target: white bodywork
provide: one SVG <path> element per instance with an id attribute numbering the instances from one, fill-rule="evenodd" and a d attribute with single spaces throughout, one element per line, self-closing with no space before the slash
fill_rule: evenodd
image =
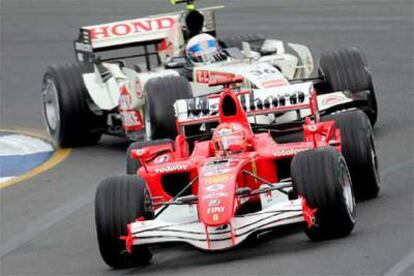
<path id="1" fill-rule="evenodd" d="M 304 97 L 302 104 L 307 105 L 309 104 L 309 97 L 313 87 L 313 82 L 304 82 L 302 83 L 284 85 L 272 88 L 252 89 L 249 95 L 244 98 L 246 110 L 249 114 L 250 106 L 256 106 L 255 110 L 261 110 L 257 106 L 257 102 L 259 101 L 263 103 L 266 99 L 270 100 L 274 98 L 284 98 L 285 102 L 284 107 L 294 106 L 290 102 L 289 97 L 294 94 L 303 93 Z M 206 119 L 214 114 L 217 114 L 218 110 L 219 98 L 207 98 L 207 108 L 209 112 L 208 114 L 198 113 L 197 115 L 191 114 L 188 109 L 187 101 L 185 99 L 176 101 L 174 107 L 178 122 L 184 124 L 189 123 L 195 120 Z M 285 123 L 304 118 L 310 115 L 311 111 L 308 109 L 298 109 L 300 110 L 288 111 L 281 111 L 266 115 L 261 115 L 249 117 L 249 121 L 252 123 L 269 124 L 278 124 Z M 346 91 L 341 91 L 319 95 L 317 97 L 319 110 L 323 111 L 335 106 L 349 103 L 353 101 Z M 262 111 L 266 111 L 265 107 Z"/>
<path id="2" fill-rule="evenodd" d="M 262 57 L 260 53 L 246 49 L 242 50 L 246 55 L 246 59 L 238 60 L 230 60 L 216 64 L 212 64 L 194 68 L 194 83 L 192 83 L 194 95 L 200 95 L 218 91 L 208 87 L 207 83 L 201 84 L 196 81 L 196 71 L 203 70 L 232 73 L 243 76 L 247 81 L 245 86 L 253 84 L 257 88 L 267 88 L 266 82 L 279 82 L 287 83 L 287 80 L 300 77 L 308 77 L 313 69 L 312 57 L 308 48 L 303 45 L 287 43 L 286 47 L 290 49 L 291 53 L 287 53 L 283 41 L 269 39 L 264 42 L 261 51 L 268 53 Z M 182 31 L 184 24 L 183 11 L 140 18 L 83 27 L 80 32 L 88 39 L 89 43 L 75 42 L 75 48 L 82 52 L 91 52 L 112 47 L 119 47 L 133 43 L 144 43 L 148 41 L 162 40 L 158 52 L 162 64 L 166 64 L 171 57 L 183 56 L 183 51 L 185 44 Z M 175 70 L 166 70 L 162 67 L 154 69 L 150 72 L 138 73 L 117 63 L 105 62 L 101 64 L 108 69 L 112 76 L 104 82 L 95 65 L 93 73 L 83 74 L 85 85 L 94 103 L 102 110 L 111 110 L 119 106 L 120 89 L 126 85 L 131 95 L 133 106 L 138 108 L 144 104 L 141 98 L 145 83 L 150 79 L 170 75 L 179 75 Z M 222 8 L 222 6 L 200 9 L 206 19 L 203 29 L 206 32 L 214 30 L 214 17 L 211 11 Z M 269 72 L 258 77 L 253 74 L 254 69 L 262 73 L 265 69 Z M 81 53 L 77 60 L 84 60 Z"/>
<path id="3" fill-rule="evenodd" d="M 288 80 L 301 73 L 296 72 L 305 70 L 297 66 L 298 58 L 289 54 L 282 54 L 280 55 L 264 56 L 257 61 L 249 59 L 235 60 L 230 59 L 226 61 L 208 65 L 195 67 L 193 72 L 194 80 L 191 84 L 193 89 L 194 96 L 198 96 L 217 92 L 220 88 L 217 87 L 213 88 L 209 87 L 208 82 L 211 78 L 209 77 L 222 73 L 232 74 L 244 77 L 246 81 L 242 87 L 243 89 L 258 88 L 265 88 L 283 86 L 290 84 Z M 157 68 L 150 72 L 138 73 L 131 69 L 123 67 L 116 63 L 103 63 L 102 65 L 108 69 L 111 74 L 111 78 L 104 82 L 96 67 L 94 72 L 83 74 L 85 85 L 92 99 L 97 106 L 103 110 L 111 110 L 118 106 L 120 94 L 120 88 L 124 86 L 128 87 L 132 97 L 134 104 L 137 108 L 143 105 L 143 93 L 145 84 L 149 79 L 161 77 L 169 75 L 179 75 L 178 71 Z M 200 76 L 207 72 L 208 78 L 200 82 Z M 274 66 L 276 64 L 282 71 L 277 70 Z M 287 76 L 281 72 L 286 72 Z"/>
<path id="4" fill-rule="evenodd" d="M 135 71 L 128 68 L 120 68 L 119 64 L 107 63 L 101 64 L 110 71 L 111 77 L 104 82 L 96 67 L 94 72 L 83 74 L 83 79 L 90 96 L 96 105 L 103 110 L 111 110 L 119 106 L 120 89 L 126 86 L 130 94 L 132 102 L 132 108 L 139 109 L 145 104 L 144 93 L 144 88 L 145 84 L 149 79 L 167 76 L 178 76 L 177 71 L 171 70 L 164 70 L 141 73 L 136 73 Z"/>
<path id="5" fill-rule="evenodd" d="M 232 247 L 244 241 L 250 235 L 268 229 L 283 225 L 303 222 L 302 203 L 302 199 L 288 200 L 286 195 L 276 190 L 269 193 L 265 193 L 260 195 L 262 210 L 254 213 L 234 217 L 229 225 L 218 227 L 207 227 L 199 221 L 196 205 L 174 205 L 168 206 L 166 210 L 153 220 L 132 222 L 130 225 L 134 245 L 149 244 L 169 242 L 184 242 L 205 250 L 220 250 Z M 235 239 L 232 239 L 232 231 Z"/>
<path id="6" fill-rule="evenodd" d="M 310 51 L 306 46 L 292 43 L 285 43 L 279 40 L 269 39 L 264 41 L 260 52 L 251 51 L 249 43 L 243 42 L 242 54 L 246 57 L 241 59 L 230 58 L 226 61 L 202 66 L 195 67 L 193 71 L 193 82 L 191 82 L 194 97 L 217 92 L 221 87 L 209 87 L 208 83 L 215 75 L 230 74 L 243 77 L 246 81 L 241 85 L 241 89 L 264 89 L 280 87 L 288 87 L 290 79 L 309 77 L 313 69 L 313 61 Z M 84 61 L 92 54 L 109 49 L 154 41 L 160 41 L 157 47 L 157 54 L 162 64 L 167 64 L 171 58 L 184 55 L 185 42 L 183 34 L 184 24 L 184 11 L 162 14 L 141 18 L 89 26 L 81 28 L 80 38 L 75 42 L 75 47 L 79 61 Z M 105 76 L 105 81 L 94 63 L 94 72 L 83 74 L 83 80 L 91 98 L 97 108 L 105 111 L 124 110 L 135 110 L 145 120 L 145 84 L 150 79 L 179 74 L 176 70 L 167 70 L 163 67 L 155 68 L 148 72 L 138 72 L 118 62 L 104 62 L 100 64 L 109 71 L 110 76 Z M 222 5 L 198 10 L 205 16 L 203 32 L 215 31 L 214 10 L 222 8 Z M 122 96 L 122 91 L 127 91 L 129 95 L 128 99 Z M 121 118 L 125 120 L 126 113 Z M 208 77 L 203 79 L 206 73 Z M 130 114 L 131 118 L 135 116 Z"/>

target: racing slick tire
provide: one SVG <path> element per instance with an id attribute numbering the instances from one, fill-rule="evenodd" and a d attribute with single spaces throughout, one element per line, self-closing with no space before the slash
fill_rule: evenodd
<path id="1" fill-rule="evenodd" d="M 146 201 L 148 195 L 144 181 L 136 176 L 115 176 L 103 180 L 99 185 L 96 192 L 95 201 L 95 219 L 99 249 L 102 257 L 106 264 L 114 268 L 123 268 L 148 264 L 152 257 L 152 254 L 148 246 L 133 246 L 131 254 L 126 251 L 126 242 L 119 237 L 127 235 L 127 224 L 132 222 L 141 217 L 147 218 L 151 218 L 151 213 L 146 206 Z"/>
<path id="2" fill-rule="evenodd" d="M 190 84 L 187 79 L 181 76 L 167 76 L 158 78 L 150 79 L 145 85 L 145 96 L 146 103 L 144 108 L 145 126 L 146 133 L 149 140 L 153 140 L 165 138 L 175 139 L 177 133 L 174 106 L 175 100 L 192 98 L 193 96 L 192 90 Z"/>
<path id="3" fill-rule="evenodd" d="M 132 150 L 141 149 L 148 146 L 152 146 L 168 144 L 172 144 L 173 142 L 171 139 L 167 138 L 165 139 L 156 140 L 150 141 L 145 141 L 135 142 L 130 144 L 127 150 L 126 171 L 127 175 L 136 175 L 137 171 L 140 167 L 140 162 L 137 160 L 132 158 L 131 155 Z"/>
<path id="4" fill-rule="evenodd" d="M 228 37 L 221 38 L 220 37 L 219 42 L 222 48 L 228 48 L 235 47 L 241 49 L 242 49 L 242 42 L 248 42 L 253 50 L 259 52 L 260 52 L 261 48 L 262 47 L 265 40 L 265 36 L 260 34 L 243 34 L 241 35 L 236 35 Z"/>
<path id="5" fill-rule="evenodd" d="M 311 240 L 321 240 L 346 236 L 350 234 L 355 224 L 355 201 L 352 188 L 352 184 L 346 162 L 342 155 L 332 147 L 324 147 L 316 149 L 310 150 L 298 153 L 293 159 L 291 165 L 291 172 L 294 188 L 298 194 L 303 197 L 307 207 L 311 209 L 314 216 L 311 223 L 305 228 L 305 232 Z M 304 217 L 306 217 L 305 208 L 304 209 Z"/>
<path id="6" fill-rule="evenodd" d="M 79 63 L 66 63 L 59 65 L 53 65 L 48 67 L 44 75 L 42 85 L 42 101 L 44 117 L 48 131 L 56 144 L 62 147 L 71 147 L 88 145 L 96 143 L 102 135 L 102 129 L 105 124 L 105 116 L 96 114 L 91 111 L 87 102 L 88 92 L 84 84 L 81 74 L 87 72 L 87 66 Z"/>
<path id="7" fill-rule="evenodd" d="M 324 121 L 329 120 L 333 120 L 336 122 L 336 126 L 340 129 L 342 145 L 342 153 L 347 163 L 351 175 L 355 196 L 359 200 L 364 200 L 376 197 L 380 190 L 380 182 L 378 170 L 378 164 L 374 141 L 372 127 L 369 122 L 367 117 L 361 110 L 352 110 L 325 116 L 321 119 Z"/>
<path id="8" fill-rule="evenodd" d="M 369 118 L 372 125 L 374 126 L 377 120 L 378 113 L 378 109 L 375 89 L 371 73 L 368 69 L 366 58 L 362 52 L 356 47 L 346 48 L 335 51 L 329 51 L 321 54 L 319 61 L 319 72 L 325 78 L 327 92 L 340 91 L 348 90 L 352 93 L 357 93 L 363 91 L 369 91 L 367 106 L 362 108 Z"/>

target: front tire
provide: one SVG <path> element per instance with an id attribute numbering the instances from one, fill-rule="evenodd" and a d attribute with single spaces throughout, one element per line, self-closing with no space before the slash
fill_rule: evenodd
<path id="1" fill-rule="evenodd" d="M 56 145 L 63 147 L 73 147 L 87 145 L 96 143 L 103 134 L 100 130 L 105 123 L 105 118 L 103 114 L 101 115 L 94 114 L 89 108 L 87 102 L 88 93 L 82 78 L 82 73 L 87 72 L 87 68 L 84 64 L 67 63 L 60 65 L 53 65 L 47 68 L 43 78 L 42 87 L 42 98 L 43 112 L 46 125 L 48 131 Z"/>
<path id="2" fill-rule="evenodd" d="M 369 91 L 367 106 L 363 107 L 362 108 L 369 118 L 372 125 L 374 126 L 377 120 L 378 114 L 378 109 L 376 95 L 372 76 L 368 68 L 365 56 L 357 47 L 339 49 L 338 51 L 329 51 L 321 54 L 319 61 L 319 71 L 326 81 L 326 92 L 343 91 L 348 90 L 352 93 L 357 93 L 361 91 Z"/>
<path id="3" fill-rule="evenodd" d="M 146 203 L 148 199 L 148 194 L 143 180 L 135 176 L 115 176 L 102 181 L 97 188 L 95 199 L 95 217 L 98 243 L 101 255 L 106 264 L 114 268 L 123 268 L 141 265 L 148 264 L 152 257 L 152 254 L 148 246 L 134 246 L 132 250 L 132 254 L 125 252 L 125 242 L 119 238 L 127 234 L 127 225 L 140 217 L 149 218 L 151 212 L 147 210 Z"/>
<path id="4" fill-rule="evenodd" d="M 351 180 L 345 160 L 340 153 L 330 146 L 298 153 L 293 159 L 291 165 L 291 171 L 294 188 L 298 194 L 303 197 L 309 207 L 316 210 L 314 223 L 310 228 L 306 228 L 305 232 L 311 240 L 321 240 L 346 236 L 350 234 L 355 224 L 355 202 L 353 193 Z"/>

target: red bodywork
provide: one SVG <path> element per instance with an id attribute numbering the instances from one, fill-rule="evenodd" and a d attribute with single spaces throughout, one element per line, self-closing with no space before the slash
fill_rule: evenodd
<path id="1" fill-rule="evenodd" d="M 341 148 L 340 131 L 336 129 L 334 121 L 319 122 L 318 110 L 315 90 L 311 94 L 309 104 L 297 104 L 301 108 L 310 108 L 312 115 L 306 119 L 303 125 L 304 140 L 300 142 L 277 144 L 269 133 L 254 134 L 245 112 L 238 99 L 238 94 L 245 92 L 234 92 L 229 88 L 225 88 L 220 96 L 218 120 L 220 124 L 231 123 L 239 125 L 247 135 L 247 150 L 239 153 L 218 156 L 212 140 L 196 142 L 191 153 L 183 133 L 178 135 L 173 145 L 169 144 L 149 147 L 131 152 L 133 157 L 140 160 L 142 166 L 137 173 L 147 183 L 154 205 L 162 204 L 171 201 L 177 194 L 172 194 L 170 190 L 180 190 L 192 180 L 191 191 L 197 198 L 197 207 L 199 219 L 206 227 L 216 227 L 222 225 L 231 225 L 231 221 L 243 204 L 248 201 L 254 203 L 260 200 L 257 194 L 246 197 L 238 196 L 237 191 L 247 187 L 253 192 L 265 183 L 276 183 L 280 181 L 281 175 L 290 175 L 290 173 L 282 170 L 289 170 L 292 157 L 299 152 L 317 147 L 334 146 L 339 152 Z M 235 111 L 229 114 L 223 110 L 229 101 L 233 101 Z M 286 160 L 289 166 L 281 167 L 279 165 L 281 160 Z M 287 107 L 281 107 L 277 110 L 282 110 Z M 186 179 L 185 183 L 180 183 L 184 179 Z M 167 184 L 170 189 L 165 189 Z"/>

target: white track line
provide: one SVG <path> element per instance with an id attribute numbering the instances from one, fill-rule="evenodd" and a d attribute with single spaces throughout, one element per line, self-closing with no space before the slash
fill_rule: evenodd
<path id="1" fill-rule="evenodd" d="M 414 264 L 414 251 L 412 251 L 412 252 L 402 259 L 396 264 L 389 269 L 385 274 L 382 275 L 386 276 L 395 276 L 400 275 L 407 270 L 410 266 Z"/>

